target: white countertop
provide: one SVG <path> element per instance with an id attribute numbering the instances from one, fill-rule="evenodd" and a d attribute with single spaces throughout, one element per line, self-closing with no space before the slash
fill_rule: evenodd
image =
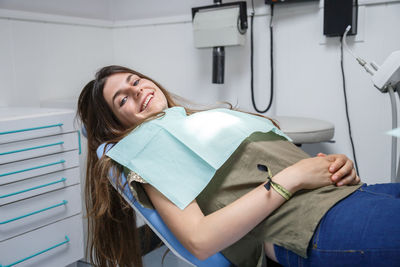
<path id="1" fill-rule="evenodd" d="M 322 120 L 312 118 L 289 116 L 273 116 L 272 118 L 276 120 L 281 128 L 281 130 L 291 138 L 295 144 L 315 143 L 322 142 L 331 141 L 334 136 L 334 126 L 332 123 Z"/>
<path id="2" fill-rule="evenodd" d="M 51 108 L 29 107 L 0 107 L 0 121 L 5 121 L 19 119 L 24 119 L 28 118 L 33 117 L 47 116 L 53 114 L 64 114 L 73 113 L 74 111 L 70 109 L 57 109 Z"/>

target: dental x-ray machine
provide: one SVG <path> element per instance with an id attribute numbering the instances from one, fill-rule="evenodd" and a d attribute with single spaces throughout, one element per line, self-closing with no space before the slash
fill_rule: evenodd
<path id="1" fill-rule="evenodd" d="M 205 6 L 192 8 L 194 43 L 196 48 L 206 48 L 213 47 L 213 61 L 212 82 L 218 84 L 224 84 L 224 67 L 225 55 L 224 46 L 243 45 L 245 44 L 245 34 L 248 27 L 247 22 L 247 9 L 245 1 L 232 2 L 223 4 L 221 0 L 214 0 L 214 5 Z"/>

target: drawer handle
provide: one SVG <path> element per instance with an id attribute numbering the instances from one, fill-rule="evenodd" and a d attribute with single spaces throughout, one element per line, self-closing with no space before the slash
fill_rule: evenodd
<path id="1" fill-rule="evenodd" d="M 79 148 L 79 155 L 81 155 L 81 135 L 79 130 L 76 132 L 78 132 L 78 136 Z"/>
<path id="2" fill-rule="evenodd" d="M 15 262 L 8 265 L 1 265 L 0 263 L 0 267 L 10 267 L 17 264 L 32 258 L 48 251 L 65 244 L 69 242 L 71 240 L 67 237 L 69 236 L 65 236 L 65 241 L 59 243 L 46 249 L 32 255 L 20 260 Z"/>
<path id="3" fill-rule="evenodd" d="M 1 222 L 0 221 L 0 225 L 4 224 L 21 219 L 38 213 L 54 208 L 60 206 L 65 205 L 69 202 L 65 200 L 64 200 L 60 203 L 40 210 L 39 210 L 23 215 L 18 217 Z"/>
<path id="4" fill-rule="evenodd" d="M 1 177 L 14 174 L 23 172 L 32 170 L 46 167 L 58 164 L 61 164 L 66 162 L 65 160 L 61 160 L 59 161 L 47 164 L 34 167 L 30 168 L 17 171 L 1 174 L 0 173 L 0 177 Z"/>
<path id="5" fill-rule="evenodd" d="M 15 195 L 37 189 L 52 185 L 58 183 L 63 182 L 67 180 L 66 178 L 61 178 L 60 180 L 56 181 L 41 185 L 37 186 L 27 189 L 12 193 L 0 196 L 0 199 L 3 198 L 9 197 Z"/>
<path id="6" fill-rule="evenodd" d="M 39 127 L 29 128 L 17 130 L 2 132 L 0 132 L 0 135 L 15 133 L 27 131 L 36 130 L 47 128 L 63 126 L 63 124 L 62 123 L 58 123 L 60 124 L 48 125 Z"/>
<path id="7" fill-rule="evenodd" d="M 60 142 L 44 145 L 38 146 L 22 149 L 11 151 L 0 153 L 0 156 L 9 154 L 21 152 L 37 149 L 53 146 L 57 145 L 61 145 L 65 143 L 62 141 Z"/>

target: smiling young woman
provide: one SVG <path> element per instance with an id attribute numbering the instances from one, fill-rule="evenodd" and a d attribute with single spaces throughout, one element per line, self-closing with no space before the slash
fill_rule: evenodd
<path id="1" fill-rule="evenodd" d="M 361 185 L 352 163 L 345 155 L 322 155 L 311 157 L 289 141 L 274 122 L 264 116 L 253 114 L 262 117 L 262 124 L 268 125 L 269 130 L 265 132 L 255 131 L 246 138 L 216 173 L 200 194 L 182 209 L 172 202 L 152 184 L 143 179 L 129 181 L 132 192 L 138 195 L 139 202 L 157 209 L 164 221 L 182 244 L 197 257 L 202 259 L 220 251 L 236 266 L 255 266 L 261 263 L 265 254 L 285 265 L 324 266 L 331 263 L 340 266 L 376 266 L 380 264 L 387 266 L 397 266 L 400 261 L 400 184 Z M 134 133 L 138 132 L 156 118 L 161 120 L 173 118 L 172 127 L 183 126 L 180 122 L 206 114 L 213 114 L 206 122 L 204 129 L 219 125 L 214 115 L 215 110 L 200 112 L 177 104 L 169 92 L 152 79 L 130 69 L 118 66 L 109 66 L 101 69 L 93 80 L 85 86 L 79 98 L 78 113 L 87 131 L 88 153 L 85 190 L 88 219 L 88 246 L 91 262 L 99 266 L 141 266 L 141 254 L 134 212 L 112 186 L 108 179 L 111 167 L 116 177 L 126 169 L 108 156 L 97 159 L 96 150 L 103 143 L 116 143 L 115 148 Z M 159 169 L 158 166 L 172 167 L 157 177 L 164 181 L 169 173 L 174 178 L 170 184 L 174 187 L 178 186 L 175 169 L 181 170 L 185 157 L 178 157 L 183 148 L 176 152 L 157 145 L 148 156 L 137 161 L 145 161 L 149 169 Z M 243 124 L 248 126 L 254 117 L 231 108 L 223 110 L 236 118 L 244 117 Z M 273 177 L 265 178 L 265 172 L 258 171 L 254 163 L 261 160 L 268 162 Z M 196 180 L 200 173 L 190 169 L 180 186 L 187 192 L 186 182 L 190 179 Z M 232 135 L 231 127 L 220 132 L 220 144 Z M 143 138 L 135 138 L 132 148 L 142 148 Z M 200 133 L 191 131 L 189 136 L 195 140 Z M 132 167 L 127 178 L 136 171 Z M 135 131 L 136 127 L 147 122 Z M 390 234 L 382 235 L 386 231 Z"/>

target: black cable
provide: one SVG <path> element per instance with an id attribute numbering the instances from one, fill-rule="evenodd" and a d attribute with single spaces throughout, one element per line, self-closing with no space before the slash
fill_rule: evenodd
<path id="1" fill-rule="evenodd" d="M 253 0 L 252 1 L 252 11 L 253 9 L 251 16 L 251 44 L 250 42 L 251 48 L 251 52 L 250 56 L 251 64 L 250 68 L 251 70 L 251 97 L 253 106 L 256 111 L 260 113 L 264 113 L 268 111 L 271 107 L 272 106 L 273 96 L 274 81 L 273 77 L 274 75 L 273 68 L 273 28 L 272 24 L 273 14 L 274 5 L 272 3 L 271 6 L 271 10 L 270 27 L 269 25 L 270 31 L 270 98 L 269 103 L 266 109 L 262 111 L 257 108 L 254 97 L 254 64 L 253 59 L 254 55 L 254 51 L 253 44 L 254 44 L 253 37 L 253 22 L 255 14 L 254 9 L 254 5 Z"/>
<path id="2" fill-rule="evenodd" d="M 356 172 L 358 176 L 359 174 L 358 166 L 357 162 L 352 135 L 350 122 L 348 109 L 347 100 L 346 88 L 345 79 L 344 67 L 343 60 L 343 35 L 340 40 L 341 44 L 341 67 L 343 86 L 343 90 L 345 102 L 345 108 L 347 121 L 349 134 L 352 150 L 355 166 Z"/>

